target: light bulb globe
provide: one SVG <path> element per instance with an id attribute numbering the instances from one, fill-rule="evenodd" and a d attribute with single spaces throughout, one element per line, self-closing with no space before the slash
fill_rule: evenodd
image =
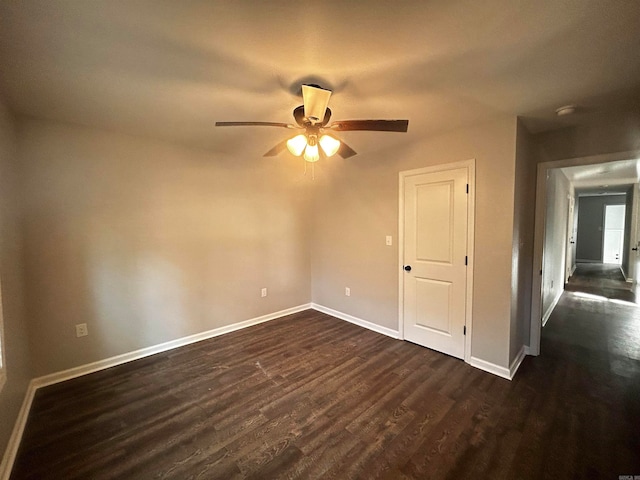
<path id="1" fill-rule="evenodd" d="M 328 158 L 336 154 L 340 147 L 341 143 L 340 141 L 329 135 L 322 135 L 319 140 L 320 146 Z"/>
<path id="2" fill-rule="evenodd" d="M 317 144 L 315 145 L 307 145 L 305 150 L 304 153 L 304 159 L 308 162 L 315 162 L 319 160 L 319 153 L 318 146 Z"/>
<path id="3" fill-rule="evenodd" d="M 287 149 L 295 156 L 300 156 L 304 152 L 307 145 L 307 140 L 305 135 L 300 134 L 290 139 L 286 143 Z"/>

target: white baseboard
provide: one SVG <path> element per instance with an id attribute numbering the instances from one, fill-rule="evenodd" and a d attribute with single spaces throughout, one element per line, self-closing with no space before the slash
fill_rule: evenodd
<path id="1" fill-rule="evenodd" d="M 530 352 L 529 347 L 523 345 L 518 353 L 508 368 L 480 359 L 476 357 L 471 357 L 469 364 L 472 366 L 493 374 L 499 376 L 508 380 L 512 380 L 525 357 Z"/>
<path id="2" fill-rule="evenodd" d="M 28 386 L 25 396 L 13 429 L 7 446 L 0 464 L 0 480 L 9 480 L 9 479 L 26 424 L 35 393 L 37 388 L 32 380 Z"/>
<path id="3" fill-rule="evenodd" d="M 384 327 L 376 324 L 333 309 L 312 303 L 310 308 L 354 324 L 373 331 L 390 337 L 395 339 L 399 339 L 399 331 Z"/>
<path id="4" fill-rule="evenodd" d="M 556 297 L 554 299 L 552 303 L 545 313 L 542 318 L 542 326 L 543 328 L 546 324 L 550 316 L 560 299 L 563 293 L 563 290 L 560 290 Z"/>
<path id="5" fill-rule="evenodd" d="M 577 267 L 577 264 L 574 264 L 572 267 L 570 275 L 571 277 L 574 274 Z"/>
<path id="6" fill-rule="evenodd" d="M 523 346 L 509 368 L 506 368 L 475 357 L 471 357 L 468 363 L 472 366 L 506 379 L 511 380 L 525 357 L 529 352 L 529 347 Z M 312 303 L 311 308 L 318 311 L 349 322 L 395 339 L 399 339 L 399 331 L 380 326 L 376 324 L 324 306 Z"/>
<path id="7" fill-rule="evenodd" d="M 517 355 L 511 363 L 509 371 L 510 380 L 513 379 L 517 371 L 524 359 L 527 354 L 528 348 L 527 346 L 523 345 Z"/>
<path id="8" fill-rule="evenodd" d="M 34 396 L 37 389 L 98 371 L 183 346 L 262 323 L 312 308 L 311 304 L 304 304 L 298 306 L 207 331 L 131 352 L 51 374 L 35 378 L 30 382 L 7 447 L 0 464 L 0 480 L 9 480 L 10 475 L 21 440 Z"/>
<path id="9" fill-rule="evenodd" d="M 472 356 L 470 359 L 469 364 L 474 367 L 485 371 L 506 379 L 511 381 L 510 369 L 498 365 Z"/>
<path id="10" fill-rule="evenodd" d="M 512 380 L 514 376 L 526 355 L 530 355 L 530 350 L 528 346 L 523 346 L 516 357 L 508 368 L 497 365 L 475 357 L 471 357 L 469 364 L 474 367 L 485 371 L 509 380 Z M 349 322 L 396 339 L 399 339 L 399 332 L 350 315 L 318 304 L 312 303 L 310 308 Z"/>
<path id="11" fill-rule="evenodd" d="M 36 378 L 33 380 L 37 388 L 46 386 L 126 363 L 152 355 L 194 343 L 255 325 L 311 308 L 311 304 L 305 304 L 276 312 L 203 332 L 127 353 L 55 373 Z"/>

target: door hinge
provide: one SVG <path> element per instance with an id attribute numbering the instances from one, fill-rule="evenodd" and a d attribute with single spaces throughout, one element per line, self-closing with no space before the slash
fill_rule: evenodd
<path id="1" fill-rule="evenodd" d="M 468 264 L 468 256 L 465 256 L 465 266 L 469 265 Z"/>
<path id="2" fill-rule="evenodd" d="M 466 335 L 466 324 L 463 328 L 463 334 Z"/>
<path id="3" fill-rule="evenodd" d="M 469 184 L 466 184 L 466 192 L 468 195 L 469 191 Z"/>

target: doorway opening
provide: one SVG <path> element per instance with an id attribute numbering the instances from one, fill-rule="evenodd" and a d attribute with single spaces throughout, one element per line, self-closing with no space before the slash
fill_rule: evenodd
<path id="1" fill-rule="evenodd" d="M 534 270 L 537 274 L 533 278 L 530 354 L 539 355 L 541 330 L 566 288 L 573 289 L 572 276 L 582 277 L 584 282 L 585 270 L 594 269 L 583 264 L 595 264 L 612 267 L 618 278 L 604 279 L 608 281 L 618 281 L 622 278 L 624 288 L 628 290 L 637 282 L 639 260 L 637 235 L 640 164 L 638 152 L 622 152 L 618 153 L 540 163 L 538 167 L 536 198 L 534 253 Z M 578 217 L 584 217 L 587 203 L 600 201 L 600 215 L 587 215 L 588 220 L 595 221 L 595 232 L 584 236 L 584 226 L 590 226 L 590 222 L 579 222 Z M 597 199 L 602 196 L 619 195 L 617 202 L 607 202 L 624 207 L 609 209 L 609 215 L 605 215 L 606 203 Z M 575 205 L 571 220 L 572 198 Z M 585 247 L 591 247 L 590 253 L 585 254 Z M 607 251 L 605 255 L 605 236 Z"/>

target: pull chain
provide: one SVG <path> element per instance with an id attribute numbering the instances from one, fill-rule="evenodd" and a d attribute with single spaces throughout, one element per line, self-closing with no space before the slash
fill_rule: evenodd
<path id="1" fill-rule="evenodd" d="M 315 162 L 311 162 L 311 171 L 312 180 L 315 180 Z M 307 169 L 308 163 L 310 163 L 305 160 L 303 160 L 304 166 L 304 171 L 303 175 L 306 176 L 307 174 Z"/>

